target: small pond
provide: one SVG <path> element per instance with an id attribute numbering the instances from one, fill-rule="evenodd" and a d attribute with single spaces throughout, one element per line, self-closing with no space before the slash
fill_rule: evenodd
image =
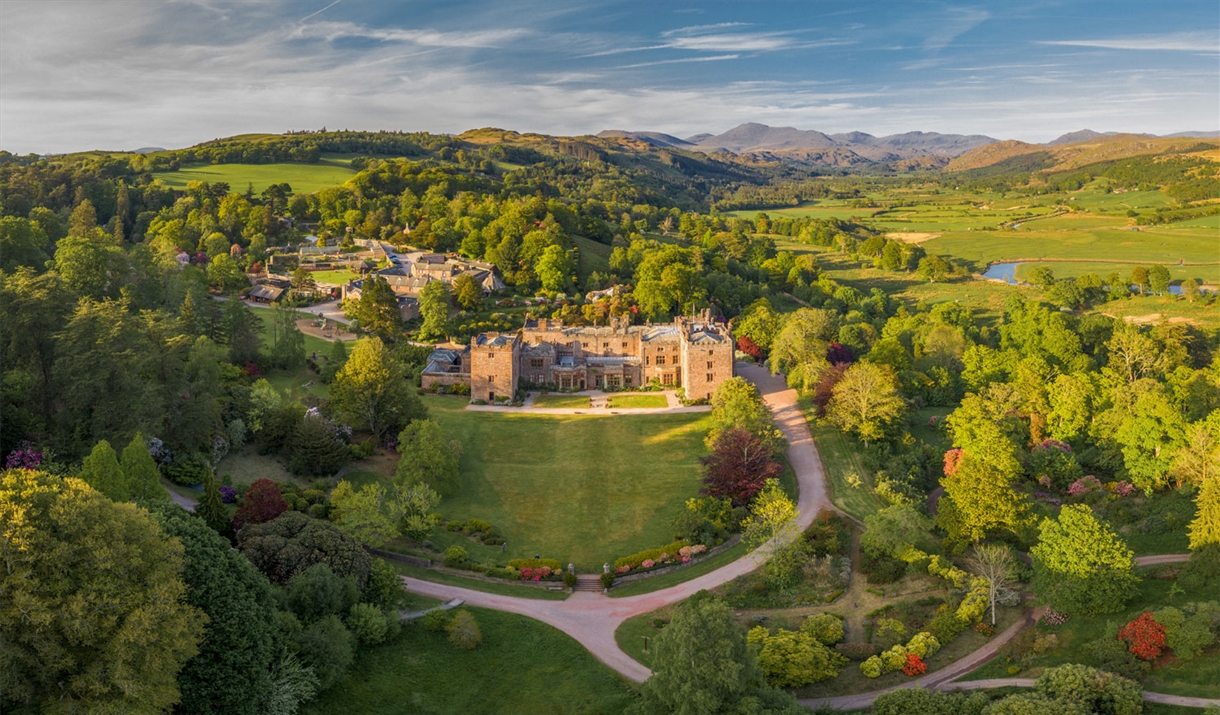
<path id="1" fill-rule="evenodd" d="M 1022 262 L 1001 262 L 991 264 L 988 268 L 982 275 L 984 278 L 1000 280 L 1012 284 L 1023 283 L 1016 278 L 1016 270 L 1020 266 L 1025 264 Z M 1182 287 L 1180 281 L 1176 281 L 1170 284 L 1169 289 L 1170 294 L 1177 295 L 1182 295 Z M 1137 286 L 1132 285 L 1131 290 L 1137 290 Z M 1039 260 L 1031 263 L 1041 263 Z"/>

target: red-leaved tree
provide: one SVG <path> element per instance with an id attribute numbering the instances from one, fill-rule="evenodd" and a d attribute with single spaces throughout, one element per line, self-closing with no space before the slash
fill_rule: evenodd
<path id="1" fill-rule="evenodd" d="M 1128 623 L 1119 631 L 1118 638 L 1129 644 L 1129 651 L 1144 660 L 1153 660 L 1161 654 L 1166 644 L 1166 631 L 1164 626 L 1154 620 L 1150 612 L 1145 612 L 1137 618 Z"/>
<path id="2" fill-rule="evenodd" d="M 742 335 L 737 338 L 737 350 L 748 355 L 756 361 L 760 361 L 764 358 L 762 348 L 755 343 L 750 337 Z"/>
<path id="3" fill-rule="evenodd" d="M 855 359 L 851 349 L 848 347 L 836 342 L 832 342 L 827 345 L 826 356 L 827 361 L 833 365 L 844 364 L 851 364 Z"/>
<path id="4" fill-rule="evenodd" d="M 920 656 L 914 653 L 907 653 L 906 660 L 902 668 L 903 673 L 908 676 L 912 676 L 924 674 L 927 668 L 926 663 L 922 660 Z"/>
<path id="5" fill-rule="evenodd" d="M 821 376 L 814 389 L 813 402 L 817 408 L 818 417 L 824 417 L 826 413 L 826 408 L 833 395 L 833 389 L 842 378 L 849 364 L 845 363 L 838 363 L 829 368 L 822 371 Z"/>
<path id="6" fill-rule="evenodd" d="M 268 479 L 264 478 L 254 482 L 246 492 L 242 499 L 242 503 L 232 520 L 233 527 L 236 532 L 247 524 L 257 524 L 271 521 L 287 510 L 288 506 L 281 494 L 278 484 Z"/>
<path id="7" fill-rule="evenodd" d="M 783 467 L 771 458 L 771 451 L 754 435 L 745 429 L 733 428 L 721 433 L 716 440 L 711 454 L 701 459 L 705 472 L 702 493 L 718 498 L 729 498 L 735 507 L 745 505 L 757 494 L 767 480 L 778 476 Z"/>

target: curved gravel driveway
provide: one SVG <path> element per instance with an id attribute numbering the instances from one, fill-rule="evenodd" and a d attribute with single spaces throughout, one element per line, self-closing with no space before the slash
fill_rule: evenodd
<path id="1" fill-rule="evenodd" d="M 491 608 L 531 617 L 558 628 L 582 644 L 601 661 L 631 680 L 642 683 L 651 672 L 619 648 L 613 635 L 624 620 L 686 599 L 701 590 L 714 588 L 758 568 L 762 561 L 755 552 L 713 571 L 670 588 L 632 597 L 612 598 L 597 593 L 579 592 L 564 601 L 546 601 L 493 594 L 403 576 L 408 591 L 443 600 L 460 598 L 473 606 Z M 829 499 L 822 464 L 805 418 L 798 405 L 796 391 L 788 388 L 783 376 L 773 376 L 761 366 L 738 364 L 736 373 L 757 385 L 767 405 L 789 442 L 787 457 L 794 471 L 798 485 L 798 526 L 802 531 L 811 524 L 820 510 L 834 508 Z"/>

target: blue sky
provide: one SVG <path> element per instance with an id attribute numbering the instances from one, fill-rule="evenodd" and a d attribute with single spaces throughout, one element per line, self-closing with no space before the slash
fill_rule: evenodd
<path id="1" fill-rule="evenodd" d="M 1162 133 L 1220 129 L 1220 4 L 1216 0 L 1007 2 L 611 2 L 398 2 L 359 0 L 293 2 L 4 0 L 0 5 L 0 148 L 21 153 L 186 145 L 236 133 L 314 128 L 395 129 L 455 132 L 486 126 L 559 134 L 594 133 L 603 129 L 657 130 L 681 136 L 726 130 L 746 121 L 834 132 L 858 130 L 880 135 L 914 130 L 983 134 L 1041 142 L 1076 129 Z"/>

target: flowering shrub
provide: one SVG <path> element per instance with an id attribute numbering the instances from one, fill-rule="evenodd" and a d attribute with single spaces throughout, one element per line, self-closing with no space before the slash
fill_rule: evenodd
<path id="1" fill-rule="evenodd" d="M 508 567 L 521 572 L 525 568 L 529 568 L 538 569 L 544 567 L 549 568 L 551 572 L 558 572 L 562 570 L 563 566 L 558 560 L 554 559 L 541 558 L 539 559 L 514 559 L 509 561 Z"/>
<path id="2" fill-rule="evenodd" d="M 672 563 L 676 558 L 670 555 L 681 553 L 682 548 L 691 546 L 687 541 L 679 540 L 660 548 L 650 549 L 616 559 L 614 566 L 617 572 L 621 567 L 626 566 L 630 569 L 638 567 L 649 568 L 666 563 Z M 644 566 L 644 561 L 652 561 L 651 566 Z M 701 551 L 692 551 L 692 553 L 701 553 Z"/>
<path id="3" fill-rule="evenodd" d="M 651 559 L 647 559 L 640 563 L 641 567 L 646 569 L 651 568 L 657 563 Z"/>
<path id="4" fill-rule="evenodd" d="M 944 466 L 943 471 L 946 476 L 953 476 L 957 471 L 960 466 L 964 454 L 961 449 L 951 449 L 946 452 L 944 456 Z"/>
<path id="5" fill-rule="evenodd" d="M 1039 500 L 1052 505 L 1058 506 L 1062 504 L 1062 500 L 1048 493 L 1040 491 L 1035 491 L 1033 495 L 1035 499 Z"/>
<path id="6" fill-rule="evenodd" d="M 221 486 L 219 489 L 220 495 L 223 503 L 235 503 L 237 499 L 236 491 L 230 486 Z"/>
<path id="7" fill-rule="evenodd" d="M 1097 477 L 1091 475 L 1087 475 L 1077 480 L 1071 484 L 1067 492 L 1069 496 L 1079 496 L 1092 491 L 1102 489 L 1102 485 L 1100 481 Z"/>
<path id="8" fill-rule="evenodd" d="M 531 580 L 537 582 L 552 575 L 552 571 L 548 566 L 543 566 L 539 568 L 531 568 L 527 567 L 520 569 L 521 581 Z"/>
<path id="9" fill-rule="evenodd" d="M 1134 486 L 1129 481 L 1121 480 L 1115 486 L 1115 493 L 1121 497 L 1126 497 L 1131 495 L 1134 491 Z"/>
<path id="10" fill-rule="evenodd" d="M 974 625 L 974 630 L 984 636 L 991 636 L 994 632 L 994 626 L 986 622 L 980 621 Z"/>
<path id="11" fill-rule="evenodd" d="M 925 673 L 927 669 L 926 665 L 919 655 L 912 653 L 908 653 L 905 664 L 901 667 L 904 674 L 911 677 Z"/>
<path id="12" fill-rule="evenodd" d="M 14 450 L 8 454 L 6 458 L 5 467 L 9 469 L 20 469 L 33 470 L 42 464 L 42 455 L 40 451 L 28 448 Z"/>
<path id="13" fill-rule="evenodd" d="M 1047 608 L 1043 621 L 1051 625 L 1061 625 L 1069 620 L 1070 616 L 1057 611 L 1053 609 Z"/>
<path id="14" fill-rule="evenodd" d="M 941 418 L 936 415 L 931 415 L 927 421 L 926 426 L 930 428 L 934 428 L 937 424 Z"/>
<path id="15" fill-rule="evenodd" d="M 1154 620 L 1150 612 L 1145 612 L 1137 618 L 1127 624 L 1119 631 L 1118 639 L 1128 643 L 1128 650 L 1142 660 L 1153 660 L 1161 654 L 1165 646 L 1166 640 L 1166 631 L 1164 626 Z"/>
<path id="16" fill-rule="evenodd" d="M 1034 447 L 1033 451 L 1049 449 L 1055 449 L 1068 454 L 1072 453 L 1072 448 L 1068 444 L 1058 440 L 1050 439 L 1046 439 Z"/>
<path id="17" fill-rule="evenodd" d="M 614 572 L 617 574 L 624 574 L 630 571 L 631 567 L 626 565 L 616 568 Z"/>

